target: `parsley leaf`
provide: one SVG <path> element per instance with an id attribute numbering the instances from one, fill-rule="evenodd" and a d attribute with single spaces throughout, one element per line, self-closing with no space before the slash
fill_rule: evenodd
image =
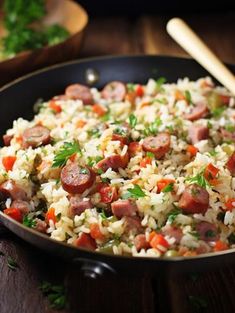
<path id="1" fill-rule="evenodd" d="M 63 167 L 66 163 L 69 158 L 76 153 L 78 153 L 82 154 L 81 151 L 81 149 L 78 142 L 76 141 L 72 141 L 74 142 L 65 142 L 64 144 L 57 153 L 54 158 L 52 166 L 54 168 L 59 167 Z"/>
<path id="2" fill-rule="evenodd" d="M 211 110 L 211 113 L 214 118 L 219 118 L 223 113 L 226 109 L 226 106 L 220 106 L 222 107 L 218 107 L 216 108 Z"/>
<path id="3" fill-rule="evenodd" d="M 60 285 L 52 285 L 51 283 L 44 281 L 39 287 L 43 294 L 43 295 L 47 297 L 50 303 L 50 307 L 54 309 L 60 310 L 65 308 L 66 304 L 66 299 L 64 286 Z"/>
<path id="4" fill-rule="evenodd" d="M 135 127 L 137 123 L 137 119 L 135 115 L 133 114 L 132 113 L 129 117 L 129 123 L 131 127 L 131 128 L 135 128 Z"/>
<path id="5" fill-rule="evenodd" d="M 170 192 L 174 190 L 173 189 L 174 183 L 172 182 L 170 183 L 163 188 L 162 191 L 164 193 Z"/>
<path id="6" fill-rule="evenodd" d="M 166 78 L 165 77 L 161 77 L 157 79 L 156 82 L 156 88 L 158 92 L 161 92 L 165 90 L 163 89 L 162 86 L 166 81 Z"/>
<path id="7" fill-rule="evenodd" d="M 147 136 L 152 135 L 156 135 L 158 131 L 158 127 L 162 125 L 162 120 L 159 118 L 157 118 L 154 122 L 150 123 L 148 127 L 144 130 L 144 134 Z"/>
<path id="8" fill-rule="evenodd" d="M 27 227 L 31 228 L 36 226 L 36 221 L 29 217 L 29 215 L 25 215 L 23 219 L 23 225 L 27 226 Z"/>
<path id="9" fill-rule="evenodd" d="M 185 92 L 185 96 L 186 100 L 189 104 L 192 103 L 192 99 L 191 94 L 189 90 L 186 90 Z"/>
<path id="10" fill-rule="evenodd" d="M 134 92 L 135 90 L 135 85 L 131 83 L 129 83 L 126 85 L 127 87 L 128 92 Z"/>
<path id="11" fill-rule="evenodd" d="M 180 208 L 176 207 L 175 206 L 175 210 L 174 208 L 173 210 L 169 212 L 167 220 L 167 223 L 172 224 L 175 220 L 178 215 L 182 213 L 182 210 Z"/>
<path id="12" fill-rule="evenodd" d="M 16 262 L 12 257 L 8 257 L 7 259 L 7 263 L 8 267 L 9 268 L 14 271 L 15 271 L 18 266 Z"/>
<path id="13" fill-rule="evenodd" d="M 102 211 L 100 214 L 100 215 L 102 219 L 103 220 L 107 220 L 107 217 L 103 208 Z"/>
<path id="14" fill-rule="evenodd" d="M 127 190 L 129 191 L 125 194 L 124 194 L 122 198 L 125 199 L 131 198 L 135 198 L 136 199 L 141 198 L 146 196 L 145 192 L 141 189 L 141 187 L 135 184 L 134 183 L 134 187 L 132 188 L 128 188 Z"/>
<path id="15" fill-rule="evenodd" d="M 210 187 L 210 186 L 209 182 L 205 179 L 204 174 L 204 169 L 203 171 L 192 177 L 188 177 L 184 180 L 190 183 L 191 184 L 195 183 L 196 184 L 204 188 L 209 187 Z"/>
<path id="16" fill-rule="evenodd" d="M 151 158 L 155 158 L 155 157 L 154 153 L 147 151 L 146 154 L 146 156 Z"/>

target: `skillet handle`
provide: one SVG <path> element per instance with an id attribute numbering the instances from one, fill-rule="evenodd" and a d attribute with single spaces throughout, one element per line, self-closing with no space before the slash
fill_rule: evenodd
<path id="1" fill-rule="evenodd" d="M 84 258 L 75 258 L 73 261 L 74 264 L 78 267 L 85 277 L 93 279 L 97 279 L 102 277 L 104 276 L 108 276 L 112 275 L 112 276 L 116 275 L 116 271 L 109 265 L 103 262 L 98 261 Z"/>

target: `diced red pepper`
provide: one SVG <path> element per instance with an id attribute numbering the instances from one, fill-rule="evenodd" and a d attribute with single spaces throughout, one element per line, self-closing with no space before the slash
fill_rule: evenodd
<path id="1" fill-rule="evenodd" d="M 7 215 L 11 217 L 13 219 L 19 222 L 22 222 L 23 217 L 22 215 L 22 211 L 21 213 L 20 209 L 16 208 L 7 208 L 9 209 L 5 209 L 3 212 Z"/>
<path id="2" fill-rule="evenodd" d="M 158 234 L 155 232 L 151 232 L 149 238 L 149 242 L 151 247 L 156 249 L 160 252 L 163 253 L 169 248 L 169 244 L 167 240 L 165 239 L 163 235 L 159 234 Z"/>
<path id="3" fill-rule="evenodd" d="M 170 184 L 173 183 L 175 183 L 175 180 L 171 179 L 164 178 L 164 179 L 159 180 L 157 183 L 157 192 L 159 193 L 166 187 Z"/>
<path id="4" fill-rule="evenodd" d="M 209 181 L 215 179 L 219 171 L 219 169 L 215 167 L 211 162 L 210 164 L 208 164 L 204 172 L 204 177 Z"/>
<path id="5" fill-rule="evenodd" d="M 104 187 L 101 187 L 99 191 L 101 198 L 101 202 L 105 203 L 107 203 L 105 204 L 110 203 L 114 201 L 117 200 L 118 196 L 116 187 L 106 186 L 102 186 Z"/>
<path id="6" fill-rule="evenodd" d="M 2 163 L 6 170 L 7 171 L 11 171 L 17 158 L 14 156 L 6 156 L 2 158 Z"/>
<path id="7" fill-rule="evenodd" d="M 63 110 L 62 109 L 61 106 L 57 104 L 55 100 L 52 99 L 49 103 L 49 106 L 54 112 L 59 113 Z"/>
<path id="8" fill-rule="evenodd" d="M 82 233 L 76 241 L 75 243 L 77 247 L 79 247 L 90 250 L 95 250 L 97 246 L 95 241 L 89 234 L 83 233 Z"/>
<path id="9" fill-rule="evenodd" d="M 98 223 L 94 223 L 90 225 L 90 235 L 93 239 L 98 240 L 104 240 L 104 235 L 101 233 L 100 228 Z"/>
<path id="10" fill-rule="evenodd" d="M 218 252 L 219 251 L 223 251 L 228 249 L 228 245 L 224 242 L 220 240 L 219 240 L 217 241 L 216 242 L 214 247 L 214 251 Z"/>
<path id="11" fill-rule="evenodd" d="M 48 223 L 51 219 L 54 223 L 55 224 L 57 222 L 55 214 L 55 209 L 53 208 L 49 208 L 49 209 L 46 214 L 46 220 Z"/>
<path id="12" fill-rule="evenodd" d="M 144 94 L 144 90 L 142 86 L 141 85 L 137 85 L 136 89 L 135 92 L 136 90 L 136 94 L 138 97 L 142 97 Z"/>
<path id="13" fill-rule="evenodd" d="M 230 211 L 234 209 L 235 209 L 235 198 L 231 198 L 227 200 L 225 204 L 226 210 Z"/>
<path id="14" fill-rule="evenodd" d="M 98 104 L 94 104 L 92 107 L 92 111 L 96 114 L 101 117 L 102 116 L 105 114 L 106 114 L 106 110 L 100 105 Z"/>
<path id="15" fill-rule="evenodd" d="M 198 151 L 198 149 L 193 145 L 188 145 L 187 147 L 187 151 L 191 156 L 192 157 L 196 156 L 196 155 Z"/>
<path id="16" fill-rule="evenodd" d="M 152 164 L 152 158 L 150 157 L 146 157 L 140 161 L 140 167 L 145 167 L 143 168 L 148 167 L 146 166 Z"/>
<path id="17" fill-rule="evenodd" d="M 223 103 L 224 104 L 228 105 L 230 101 L 230 96 L 220 94 L 219 96 L 221 100 Z"/>

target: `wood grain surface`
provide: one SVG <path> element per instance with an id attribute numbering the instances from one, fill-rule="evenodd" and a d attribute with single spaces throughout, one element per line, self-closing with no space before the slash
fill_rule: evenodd
<path id="1" fill-rule="evenodd" d="M 143 273 L 143 278 L 111 277 L 95 280 L 86 277 L 79 271 L 77 267 L 52 256 L 47 255 L 22 241 L 8 231 L 0 225 L 0 250 L 4 255 L 0 256 L 0 313 L 54 313 L 59 311 L 51 309 L 48 302 L 39 289 L 41 282 L 45 280 L 55 284 L 62 284 L 66 286 L 67 302 L 67 308 L 59 312 L 66 313 L 102 312 L 123 313 L 152 313 L 156 312 L 189 313 L 199 312 L 220 313 L 235 313 L 235 268 L 225 268 L 221 263 L 221 269 L 215 272 L 207 272 L 202 274 L 180 275 L 172 276 L 168 275 L 160 276 L 153 282 Z M 169 17 L 155 17 L 143 16 L 136 19 L 129 19 L 125 17 L 105 18 L 107 19 L 98 18 L 91 20 L 87 30 L 82 49 L 79 57 L 85 57 L 108 54 L 136 54 L 141 53 L 186 56 L 185 52 L 181 50 L 165 32 L 165 26 Z M 198 16 L 187 16 L 186 20 L 199 34 L 224 62 L 235 62 L 235 12 L 221 15 Z M 7 257 L 13 257 L 19 265 L 14 272 L 7 266 Z"/>

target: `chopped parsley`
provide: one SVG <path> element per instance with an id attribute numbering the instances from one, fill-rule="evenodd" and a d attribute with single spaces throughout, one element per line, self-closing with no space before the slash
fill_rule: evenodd
<path id="1" fill-rule="evenodd" d="M 167 223 L 172 224 L 175 220 L 178 215 L 182 213 L 182 210 L 180 208 L 176 207 L 171 211 L 169 212 L 167 220 Z"/>
<path id="2" fill-rule="evenodd" d="M 225 130 L 227 130 L 227 131 L 232 133 L 235 132 L 235 126 L 231 124 L 227 124 L 226 126 L 225 124 Z"/>
<path id="3" fill-rule="evenodd" d="M 32 228 L 36 226 L 36 221 L 32 218 L 28 216 L 30 215 L 25 215 L 23 219 L 23 225 L 28 226 L 26 227 Z"/>
<path id="4" fill-rule="evenodd" d="M 107 220 L 108 217 L 106 215 L 104 210 L 102 208 L 102 213 L 101 211 L 100 215 L 102 219 L 103 220 Z"/>
<path id="5" fill-rule="evenodd" d="M 9 257 L 8 256 L 7 261 L 8 268 L 14 271 L 17 269 L 18 265 L 15 260 L 11 257 Z"/>
<path id="6" fill-rule="evenodd" d="M 212 150 L 208 152 L 211 156 L 215 156 L 219 153 L 215 151 L 215 149 Z"/>
<path id="7" fill-rule="evenodd" d="M 113 132 L 115 134 L 117 134 L 122 136 L 126 136 L 126 129 L 125 129 L 121 127 L 118 127 L 114 129 Z"/>
<path id="8" fill-rule="evenodd" d="M 97 173 L 100 175 L 104 173 L 104 172 L 100 167 L 98 170 L 97 168 Z"/>
<path id="9" fill-rule="evenodd" d="M 94 158 L 90 157 L 88 157 L 88 161 L 87 164 L 89 167 L 93 167 L 95 165 L 104 158 L 100 156 L 98 156 Z"/>
<path id="10" fill-rule="evenodd" d="M 133 198 L 138 199 L 146 196 L 145 192 L 142 190 L 140 186 L 135 184 L 133 188 L 128 188 L 127 191 L 129 191 L 125 194 L 124 194 L 122 198 L 124 199 Z"/>
<path id="11" fill-rule="evenodd" d="M 159 118 L 157 118 L 154 122 L 150 123 L 148 127 L 144 130 L 144 134 L 147 136 L 152 135 L 156 135 L 158 131 L 159 126 L 163 125 L 162 124 L 162 120 Z"/>
<path id="12" fill-rule="evenodd" d="M 205 178 L 203 174 L 204 174 L 204 169 L 203 171 L 192 177 L 187 177 L 185 180 L 185 181 L 190 183 L 191 184 L 195 183 L 196 184 L 204 188 L 209 187 L 210 187 L 210 185 L 206 179 Z"/>
<path id="13" fill-rule="evenodd" d="M 40 286 L 40 290 L 42 291 L 43 295 L 47 297 L 49 301 L 50 305 L 50 307 L 54 309 L 61 310 L 65 308 L 66 304 L 66 302 L 65 289 L 63 285 L 52 285 L 51 283 L 44 281 Z"/>
<path id="14" fill-rule="evenodd" d="M 154 153 L 147 151 L 146 154 L 146 156 L 151 158 L 155 158 L 155 157 Z"/>
<path id="15" fill-rule="evenodd" d="M 189 90 L 186 90 L 185 93 L 185 97 L 187 102 L 190 104 L 192 103 L 192 98 L 191 94 Z"/>
<path id="16" fill-rule="evenodd" d="M 97 128 L 93 128 L 95 129 L 88 130 L 88 135 L 94 138 L 99 138 L 101 135 L 101 133 L 99 129 Z"/>
<path id="17" fill-rule="evenodd" d="M 81 168 L 79 172 L 81 174 L 85 175 L 89 174 L 89 170 L 86 168 Z"/>
<path id="18" fill-rule="evenodd" d="M 162 191 L 164 193 L 170 192 L 173 191 L 174 183 L 172 182 L 170 183 L 163 188 Z"/>
<path id="19" fill-rule="evenodd" d="M 126 85 L 127 87 L 128 92 L 134 92 L 135 90 L 135 85 L 131 83 L 129 83 Z"/>
<path id="20" fill-rule="evenodd" d="M 131 128 L 135 128 L 135 127 L 137 123 L 137 117 L 133 114 L 132 113 L 129 117 L 129 123 L 131 127 Z"/>
<path id="21" fill-rule="evenodd" d="M 161 86 L 166 82 L 166 78 L 165 77 L 161 77 L 157 79 L 156 82 L 156 88 L 158 92 L 160 92 L 164 91 L 164 88 Z"/>
<path id="22" fill-rule="evenodd" d="M 226 109 L 226 106 L 220 106 L 222 107 L 218 107 L 211 110 L 211 113 L 214 118 L 219 118 L 223 113 Z"/>
<path id="23" fill-rule="evenodd" d="M 59 167 L 63 167 L 66 163 L 69 158 L 73 155 L 77 153 L 82 154 L 80 146 L 78 142 L 76 141 L 72 141 L 74 142 L 65 142 L 64 144 L 57 153 L 54 158 L 52 166 L 54 168 Z"/>

